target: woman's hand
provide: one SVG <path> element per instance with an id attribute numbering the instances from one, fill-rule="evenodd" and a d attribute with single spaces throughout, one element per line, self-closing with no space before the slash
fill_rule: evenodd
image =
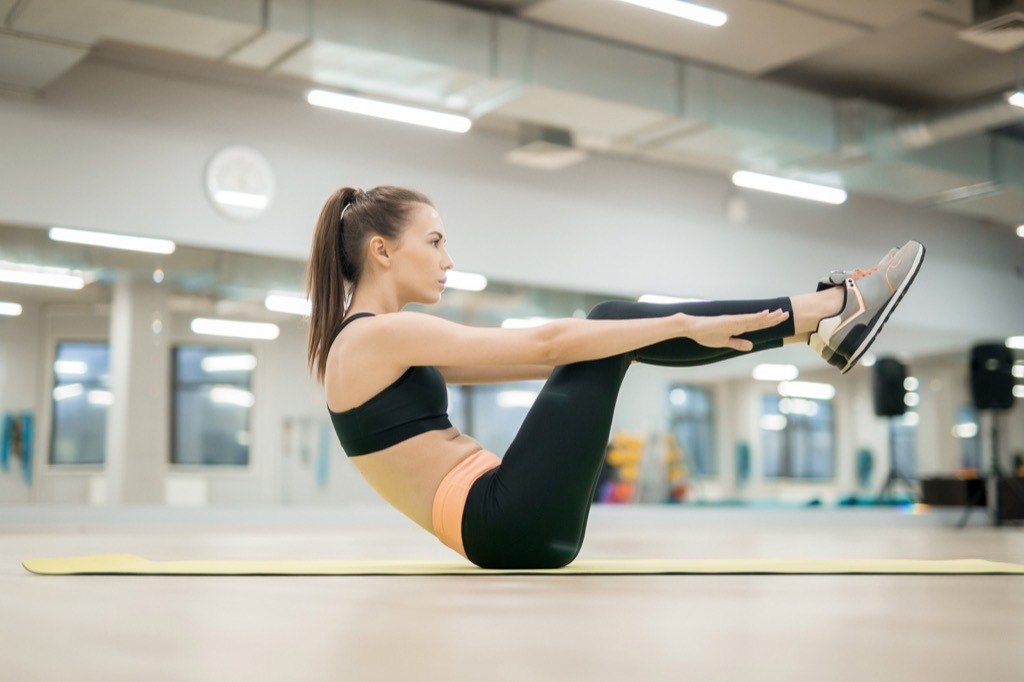
<path id="1" fill-rule="evenodd" d="M 718 348 L 730 348 L 741 351 L 749 351 L 753 349 L 752 342 L 736 337 L 745 333 L 775 326 L 788 318 L 789 313 L 781 309 L 750 314 L 711 316 L 697 316 L 680 314 L 685 318 L 687 329 L 684 335 L 704 346 Z"/>

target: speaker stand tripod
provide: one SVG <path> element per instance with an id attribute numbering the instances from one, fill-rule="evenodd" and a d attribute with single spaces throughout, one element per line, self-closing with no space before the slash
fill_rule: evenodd
<path id="1" fill-rule="evenodd" d="M 990 409 L 991 429 L 991 464 L 989 473 L 981 477 L 982 484 L 971 497 L 966 506 L 957 527 L 962 529 L 966 524 L 975 506 L 980 506 L 979 503 L 987 490 L 989 514 L 992 519 L 993 525 L 1000 526 L 1004 522 L 1002 493 L 1003 481 L 1006 481 L 1009 495 L 1024 505 L 1024 487 L 1013 477 L 1004 477 L 1001 471 L 999 453 L 999 414 L 995 411 Z"/>
<path id="2" fill-rule="evenodd" d="M 889 422 L 889 469 L 883 486 L 876 500 L 876 504 L 886 501 L 887 497 L 891 492 L 892 488 L 898 481 L 911 491 L 912 497 L 916 499 L 916 493 L 913 481 L 907 477 L 902 473 L 897 465 L 896 458 L 896 435 L 895 424 L 897 417 L 891 416 Z"/>

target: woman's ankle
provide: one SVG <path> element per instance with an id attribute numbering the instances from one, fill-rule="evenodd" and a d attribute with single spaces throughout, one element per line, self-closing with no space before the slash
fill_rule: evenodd
<path id="1" fill-rule="evenodd" d="M 838 314 L 844 305 L 845 297 L 844 288 L 838 286 L 810 294 L 804 294 L 791 297 L 795 330 L 794 335 L 798 337 L 815 332 L 821 319 Z"/>

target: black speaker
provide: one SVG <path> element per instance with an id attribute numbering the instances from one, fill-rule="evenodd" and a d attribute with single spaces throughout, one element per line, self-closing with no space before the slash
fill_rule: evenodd
<path id="1" fill-rule="evenodd" d="M 978 409 L 991 409 L 1006 410 L 1013 406 L 1014 398 L 1013 393 L 1014 379 L 1012 375 L 1013 359 L 1012 351 L 1003 344 L 994 343 L 978 345 L 972 348 L 970 356 L 971 390 L 974 406 Z"/>
<path id="2" fill-rule="evenodd" d="M 874 367 L 874 403 L 875 413 L 879 416 L 900 416 L 906 411 L 904 382 L 906 378 L 906 367 L 900 362 L 893 358 L 879 358 Z"/>

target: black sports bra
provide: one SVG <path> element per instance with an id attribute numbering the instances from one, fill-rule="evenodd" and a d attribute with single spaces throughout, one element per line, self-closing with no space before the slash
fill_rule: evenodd
<path id="1" fill-rule="evenodd" d="M 445 429 L 453 427 L 447 415 L 448 405 L 446 383 L 435 366 L 417 366 L 410 368 L 396 381 L 357 407 L 341 412 L 328 411 L 339 440 L 348 457 L 364 455 L 381 450 L 428 431 Z M 361 317 L 373 316 L 373 313 L 357 313 L 342 322 L 334 334 L 335 339 L 347 324 Z"/>

